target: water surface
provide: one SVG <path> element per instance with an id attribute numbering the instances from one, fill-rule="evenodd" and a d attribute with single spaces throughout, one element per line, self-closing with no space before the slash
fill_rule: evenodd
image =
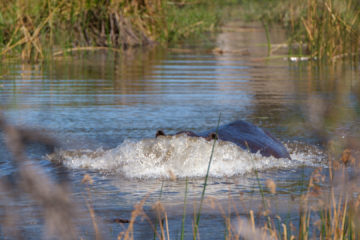
<path id="1" fill-rule="evenodd" d="M 108 52 L 92 52 L 58 58 L 46 63 L 31 64 L 15 62 L 4 62 L 0 67 L 0 108 L 9 123 L 20 126 L 40 129 L 58 140 L 61 146 L 55 155 L 48 156 L 46 150 L 35 148 L 28 149 L 29 157 L 42 166 L 50 176 L 54 177 L 56 171 L 66 171 L 69 175 L 74 201 L 84 206 L 85 186 L 80 182 L 87 173 L 95 180 L 90 189 L 92 202 L 104 235 L 114 239 L 123 229 L 119 224 L 110 222 L 115 218 L 129 219 L 135 203 L 146 197 L 145 208 L 151 219 L 155 218 L 152 207 L 160 197 L 168 213 L 172 237 L 179 237 L 185 186 L 185 178 L 189 176 L 188 211 L 186 236 L 191 237 L 193 204 L 198 203 L 213 143 L 182 137 L 157 140 L 153 138 L 159 128 L 170 134 L 183 130 L 202 131 L 215 127 L 220 114 L 222 124 L 241 119 L 246 120 L 267 129 L 283 142 L 291 153 L 292 160 L 268 158 L 248 153 L 231 144 L 223 143 L 215 146 L 215 154 L 206 195 L 225 208 L 230 205 L 229 199 L 234 199 L 238 214 L 246 216 L 251 208 L 258 211 L 261 201 L 256 175 L 262 184 L 268 179 L 273 179 L 277 185 L 277 195 L 272 206 L 279 215 L 297 211 L 296 204 L 298 197 L 306 188 L 306 182 L 314 169 L 327 166 L 325 139 L 339 140 L 347 136 L 359 137 L 359 66 L 341 62 L 332 66 L 311 62 L 291 62 L 280 56 L 281 50 L 273 53 L 274 58 L 266 58 L 266 40 L 263 30 L 258 25 L 245 25 L 236 22 L 228 24 L 216 38 L 193 41 L 190 49 L 138 49 L 123 54 Z M 219 209 L 208 204 L 204 207 L 199 235 L 204 239 L 220 239 L 225 233 L 217 227 L 225 224 Z M 43 224 L 31 202 L 26 198 L 21 201 L 24 227 L 20 226 L 27 235 L 31 233 L 35 240 L 42 234 L 37 231 Z M 8 152 L 2 146 L 1 176 L 9 175 L 14 171 Z M 152 236 L 151 229 L 147 223 L 139 220 L 136 224 L 136 239 L 147 239 Z M 284 42 L 283 32 L 276 30 L 270 35 L 274 44 Z M 79 222 L 80 226 L 92 226 L 86 208 L 82 206 L 84 214 Z M 48 160 L 62 161 L 66 169 L 59 169 Z M 82 231 L 86 238 L 92 238 L 92 230 Z M 222 55 L 211 50 L 216 47 L 223 49 Z M 228 213 L 235 216 L 235 209 Z"/>

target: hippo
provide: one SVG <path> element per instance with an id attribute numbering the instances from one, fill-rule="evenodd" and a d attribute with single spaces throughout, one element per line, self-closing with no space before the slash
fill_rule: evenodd
<path id="1" fill-rule="evenodd" d="M 169 136 L 185 134 L 191 137 L 200 137 L 204 138 L 209 141 L 215 138 L 224 141 L 228 141 L 234 143 L 243 149 L 248 150 L 253 153 L 260 152 L 263 156 L 267 157 L 272 156 L 276 158 L 286 158 L 291 159 L 290 155 L 284 145 L 277 139 L 265 130 L 248 122 L 242 120 L 238 120 L 228 124 L 222 125 L 217 128 L 210 129 L 210 130 L 198 133 L 195 133 L 191 131 L 181 131 L 177 133 Z M 156 137 L 165 136 L 165 133 L 160 130 L 156 132 Z"/>

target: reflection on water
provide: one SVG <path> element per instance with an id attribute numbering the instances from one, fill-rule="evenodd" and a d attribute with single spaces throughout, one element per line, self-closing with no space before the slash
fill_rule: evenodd
<path id="1" fill-rule="evenodd" d="M 107 52 L 84 53 L 73 57 L 63 57 L 44 64 L 30 64 L 5 61 L 0 67 L 0 107 L 10 123 L 44 129 L 60 141 L 63 151 L 85 149 L 92 151 L 101 148 L 111 152 L 125 141 L 141 142 L 142 138 L 153 138 L 158 128 L 170 133 L 185 130 L 201 131 L 215 127 L 220 112 L 223 124 L 239 119 L 244 119 L 266 128 L 284 142 L 301 152 L 309 148 L 326 149 L 326 145 L 317 145 L 330 138 L 344 145 L 348 136 L 359 138 L 359 100 L 360 93 L 359 66 L 341 63 L 331 66 L 310 62 L 289 63 L 281 58 L 266 59 L 265 34 L 258 25 L 248 26 L 231 22 L 214 41 L 214 45 L 224 50 L 224 54 L 214 54 L 210 49 L 201 47 L 201 42 L 195 43 L 197 51 L 174 52 L 156 48 L 129 52 L 122 54 Z M 168 205 L 170 220 L 177 226 L 177 219 L 181 214 L 185 179 L 174 181 L 157 178 L 147 180 L 126 178 L 117 174 L 81 167 L 77 169 L 68 169 L 71 177 L 75 201 L 82 202 L 83 187 L 80 182 L 85 173 L 90 173 L 95 182 L 91 189 L 93 204 L 98 215 L 104 220 L 104 232 L 111 228 L 115 237 L 120 227 L 106 221 L 118 217 L 129 218 L 134 203 L 148 195 L 146 206 L 150 214 L 151 205 L 159 199 L 161 186 L 164 181 L 161 200 Z M 257 206 L 259 199 L 257 180 L 251 171 L 244 174 L 227 177 L 210 178 L 207 195 L 225 204 L 227 195 L 237 199 L 240 192 L 245 206 L 242 213 L 246 214 L 251 206 Z M 313 169 L 311 164 L 289 167 L 276 166 L 259 173 L 260 181 L 273 178 L 278 187 L 278 202 L 287 208 L 283 212 L 294 211 L 290 199 L 304 191 L 304 183 Z M 217 224 L 223 224 L 223 220 L 206 206 L 205 217 L 200 235 L 206 239 L 224 236 L 212 228 Z M 189 184 L 189 202 L 198 200 L 203 184 L 203 179 L 193 177 Z M 1 145 L 1 175 L 7 175 L 12 169 L 7 152 Z M 54 167 L 44 158 L 45 152 L 30 150 L 32 159 L 38 159 L 51 175 Z M 283 33 L 276 31 L 270 37 L 275 44 L 284 42 Z M 139 222 L 138 238 L 143 238 L 150 227 Z M 311 163 L 316 158 L 313 153 L 306 155 Z M 131 165 L 133 173 L 137 171 L 136 165 Z M 191 233 L 191 226 L 187 226 L 187 232 Z M 246 54 L 238 53 L 246 49 Z"/>

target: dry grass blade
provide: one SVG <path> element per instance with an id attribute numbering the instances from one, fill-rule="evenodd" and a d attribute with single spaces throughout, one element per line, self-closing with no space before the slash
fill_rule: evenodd
<path id="1" fill-rule="evenodd" d="M 55 12 L 59 9 L 60 5 L 51 12 L 49 14 L 35 29 L 32 35 L 26 27 L 26 25 L 23 20 L 23 16 L 18 16 L 18 19 L 20 19 L 20 23 L 19 25 L 22 30 L 24 34 L 24 37 L 12 45 L 8 46 L 8 45 L 4 48 L 0 54 L 0 55 L 4 55 L 8 52 L 12 50 L 14 48 L 25 43 L 29 45 L 33 45 L 35 48 L 40 54 L 43 58 L 43 56 L 40 43 L 38 39 L 37 39 L 40 33 L 40 32 L 43 28 L 49 21 L 52 17 Z M 28 53 L 23 56 L 24 57 L 30 57 L 29 54 L 32 54 L 28 52 Z M 26 47 L 23 51 L 23 55 L 25 50 L 30 51 Z M 10 40 L 9 43 L 11 42 Z"/>
<path id="2" fill-rule="evenodd" d="M 107 47 L 76 47 L 74 48 L 70 48 L 65 50 L 61 50 L 54 53 L 53 55 L 54 57 L 57 56 L 63 55 L 67 53 L 73 52 L 84 51 L 91 51 L 108 50 L 116 52 L 118 52 L 122 53 L 123 51 L 122 49 Z"/>
<path id="3" fill-rule="evenodd" d="M 247 220 L 242 218 L 238 218 L 237 220 L 236 227 L 239 235 L 245 239 L 250 239 L 269 240 L 274 239 L 274 238 L 267 234 L 266 231 L 263 230 L 256 227 L 250 222 Z"/>
<path id="4" fill-rule="evenodd" d="M 132 211 L 130 221 L 128 227 L 125 232 L 121 232 L 118 236 L 118 239 L 122 239 L 126 240 L 130 239 L 134 239 L 134 226 L 136 219 L 138 216 L 142 216 L 146 217 L 146 215 L 143 210 L 143 207 L 147 199 L 147 197 L 145 197 L 145 198 L 141 200 L 141 202 L 134 205 L 134 210 Z"/>
<path id="5" fill-rule="evenodd" d="M 95 239 L 102 239 L 99 229 L 96 219 L 96 215 L 94 209 L 91 204 L 91 196 L 89 187 L 86 188 L 87 192 L 86 205 L 90 214 L 90 215 L 95 233 Z M 93 179 L 89 176 L 91 175 L 85 174 L 82 180 L 83 185 L 84 184 L 88 184 L 89 185 L 93 184 Z"/>

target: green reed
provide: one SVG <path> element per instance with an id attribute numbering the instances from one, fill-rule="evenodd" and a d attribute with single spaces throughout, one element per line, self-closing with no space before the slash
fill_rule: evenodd
<path id="1" fill-rule="evenodd" d="M 188 190 L 188 178 L 186 177 L 185 191 L 184 198 L 184 203 L 183 214 L 181 228 L 181 234 L 180 239 L 183 240 L 184 238 L 185 223 L 186 213 L 187 196 Z"/>
<path id="2" fill-rule="evenodd" d="M 309 0 L 305 1 L 299 0 L 289 1 L 285 0 L 257 1 L 253 1 L 243 0 L 244 17 L 251 20 L 261 20 L 265 19 L 269 24 L 279 24 L 285 27 L 288 31 L 290 48 L 297 47 L 306 54 L 316 59 L 325 59 L 334 60 L 348 56 L 353 57 L 359 55 L 360 33 L 360 2 L 352 0 Z"/>
<path id="3" fill-rule="evenodd" d="M 198 231 L 200 219 L 202 208 L 203 203 L 205 195 L 209 173 L 213 157 L 215 146 L 217 140 L 218 130 L 220 123 L 221 118 L 221 114 L 220 112 L 219 116 L 216 129 L 216 136 L 213 143 L 210 157 L 207 170 L 204 181 L 204 184 L 202 192 L 199 206 L 194 225 L 194 235 L 193 237 L 195 240 L 198 234 Z"/>
<path id="4" fill-rule="evenodd" d="M 159 199 L 158 201 L 160 202 L 162 197 L 164 184 L 164 181 L 162 181 L 161 189 L 160 190 Z M 155 222 L 154 226 L 154 230 L 153 239 L 155 240 L 157 235 L 157 222 Z M 157 220 L 161 221 L 160 217 L 160 213 L 158 216 L 159 219 Z"/>

